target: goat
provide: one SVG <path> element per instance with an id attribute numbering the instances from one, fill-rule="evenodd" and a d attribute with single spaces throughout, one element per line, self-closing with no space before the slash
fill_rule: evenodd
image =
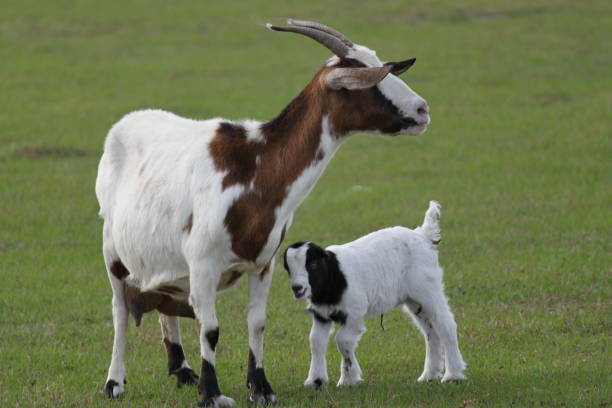
<path id="1" fill-rule="evenodd" d="M 239 122 L 218 118 L 201 121 L 188 119 L 160 110 L 136 111 L 125 116 L 111 128 L 106 139 L 96 182 L 96 192 L 103 221 L 103 255 L 113 294 L 112 303 L 114 334 L 113 352 L 105 388 L 108 397 L 118 397 L 123 393 L 126 376 L 124 357 L 128 314 L 132 314 L 138 326 L 144 313 L 157 309 L 168 358 L 169 373 L 177 376 L 178 385 L 197 383 L 202 406 L 233 406 L 235 401 L 220 392 L 215 371 L 215 348 L 220 334 L 215 308 L 217 292 L 230 288 L 244 273 L 249 275 L 248 331 L 250 348 L 247 379 L 251 400 L 270 402 L 276 399 L 263 368 L 263 339 L 267 301 L 275 255 L 292 221 L 295 210 L 309 193 L 340 145 L 352 131 L 377 131 L 388 134 L 407 133 L 415 136 L 425 131 L 430 120 L 426 102 L 397 77 L 414 63 L 414 59 L 384 63 L 368 48 L 353 43 L 334 29 L 315 22 L 290 20 L 288 27 L 266 26 L 272 30 L 292 32 L 312 38 L 334 53 L 306 87 L 276 118 L 264 123 L 250 120 Z M 178 316 L 196 318 L 200 326 L 201 371 L 199 378 L 186 361 L 181 344 Z"/>
<path id="2" fill-rule="evenodd" d="M 354 353 L 360 338 L 365 332 L 364 317 L 381 314 L 402 306 L 422 332 L 426 342 L 426 354 L 424 370 L 418 381 L 426 381 L 440 378 L 444 369 L 443 382 L 464 379 L 463 371 L 466 367 L 458 347 L 455 322 L 444 293 L 441 268 L 438 263 L 437 245 L 440 240 L 439 218 L 440 214 L 438 203 L 431 201 L 422 226 L 414 230 L 399 226 L 380 230 L 343 245 L 333 245 L 324 249 L 313 243 L 298 242 L 288 247 L 284 255 L 284 265 L 290 276 L 292 290 L 296 299 L 307 299 L 313 316 L 310 336 L 311 362 L 308 376 L 304 384 L 308 386 L 319 386 L 328 381 L 327 367 L 325 358 L 332 320 L 342 325 L 336 336 L 337 347 L 342 356 L 341 365 L 341 375 L 337 385 L 355 385 L 362 380 L 361 369 Z"/>

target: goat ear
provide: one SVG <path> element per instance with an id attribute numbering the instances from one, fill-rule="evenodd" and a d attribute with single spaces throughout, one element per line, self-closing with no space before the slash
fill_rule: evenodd
<path id="1" fill-rule="evenodd" d="M 406 71 L 415 63 L 416 59 L 417 58 L 412 58 L 410 59 L 398 62 L 388 62 L 383 65 L 388 66 L 392 66 L 391 73 L 395 75 L 400 75 Z"/>
<path id="2" fill-rule="evenodd" d="M 383 67 L 359 68 L 335 68 L 326 75 L 325 80 L 326 84 L 332 89 L 337 90 L 342 88 L 350 90 L 366 89 L 374 86 L 384 79 L 392 70 L 392 66 L 381 66 Z"/>

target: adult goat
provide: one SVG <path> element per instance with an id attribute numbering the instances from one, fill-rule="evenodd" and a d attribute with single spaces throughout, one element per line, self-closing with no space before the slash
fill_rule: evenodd
<path id="1" fill-rule="evenodd" d="M 215 307 L 216 293 L 231 286 L 246 272 L 249 276 L 248 331 L 250 349 L 247 380 L 252 400 L 272 401 L 276 398 L 266 378 L 263 367 L 263 338 L 267 301 L 275 255 L 292 220 L 294 212 L 311 190 L 337 149 L 351 131 L 377 131 L 387 134 L 408 133 L 414 135 L 422 133 L 430 122 L 427 103 L 397 77 L 414 63 L 414 59 L 398 62 L 381 62 L 372 50 L 353 43 L 334 29 L 315 22 L 290 20 L 291 27 L 267 26 L 272 30 L 298 33 L 316 40 L 335 54 L 320 70 L 302 92 L 275 118 L 265 123 L 250 121 L 235 122 L 219 118 L 202 121 L 186 119 L 164 111 L 148 110 L 130 113 L 113 126 L 106 139 L 96 182 L 96 191 L 103 220 L 103 254 L 113 293 L 114 346 L 105 391 L 110 398 L 123 394 L 126 375 L 124 356 L 128 314 L 132 314 L 138 326 L 143 313 L 157 309 L 168 356 L 169 373 L 177 376 L 179 385 L 198 382 L 202 406 L 232 406 L 234 401 L 220 392 L 215 372 L 215 347 L 220 336 Z M 199 378 L 186 362 L 180 340 L 178 316 L 197 318 L 200 325 L 201 372 Z"/>

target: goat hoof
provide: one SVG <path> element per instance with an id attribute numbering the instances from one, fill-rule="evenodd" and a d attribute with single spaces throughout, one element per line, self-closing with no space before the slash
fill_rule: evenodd
<path id="1" fill-rule="evenodd" d="M 195 372 L 190 368 L 182 368 L 171 373 L 177 377 L 177 387 L 179 388 L 185 385 L 194 385 L 198 383 L 199 378 Z"/>
<path id="2" fill-rule="evenodd" d="M 124 380 L 123 382 L 118 382 L 110 378 L 106 383 L 103 391 L 105 395 L 109 398 L 118 398 L 123 394 L 124 390 L 124 384 L 128 381 Z"/>
<path id="3" fill-rule="evenodd" d="M 326 379 L 321 378 L 317 378 L 315 379 L 308 379 L 304 382 L 304 386 L 309 387 L 313 387 L 317 389 L 320 389 L 324 384 L 328 382 L 328 380 Z"/>
<path id="4" fill-rule="evenodd" d="M 418 379 L 417 381 L 420 382 L 427 382 L 439 379 L 443 376 L 442 375 L 441 373 L 434 373 L 424 372 Z"/>
<path id="5" fill-rule="evenodd" d="M 216 395 L 218 396 L 205 398 L 201 401 L 197 403 L 199 407 L 231 407 L 235 405 L 235 401 L 233 399 L 223 395 Z"/>
<path id="6" fill-rule="evenodd" d="M 274 403 L 278 400 L 277 399 L 276 395 L 273 393 L 264 394 L 258 393 L 252 393 L 249 398 L 250 401 L 255 403 L 268 404 Z"/>
<path id="7" fill-rule="evenodd" d="M 338 381 L 337 386 L 337 387 L 346 386 L 355 386 L 364 381 L 363 380 L 363 379 L 359 377 L 358 378 L 352 379 L 342 378 Z"/>
<path id="8" fill-rule="evenodd" d="M 251 378 L 251 375 L 247 381 L 247 386 L 250 390 L 250 394 L 249 399 L 252 402 L 266 404 L 272 403 L 276 402 L 277 398 L 267 380 L 263 374 L 263 369 L 261 372 L 257 372 Z"/>

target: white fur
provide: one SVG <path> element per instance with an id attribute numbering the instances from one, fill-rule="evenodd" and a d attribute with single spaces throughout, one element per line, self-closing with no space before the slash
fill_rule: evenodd
<path id="1" fill-rule="evenodd" d="M 335 254 L 347 282 L 347 287 L 339 303 L 335 305 L 311 304 L 312 295 L 305 264 L 308 245 L 288 249 L 286 256 L 290 271 L 291 285 L 304 287 L 303 292 L 298 295 L 309 300 L 309 308 L 325 319 L 340 311 L 347 314 L 346 323 L 340 327 L 336 339 L 338 349 L 342 355 L 341 375 L 338 385 L 352 385 L 361 381 L 361 370 L 354 353 L 361 335 L 365 332 L 364 318 L 385 313 L 402 306 L 421 330 L 426 341 L 425 368 L 418 381 L 437 379 L 445 371 L 442 381 L 465 379 L 463 372 L 466 366 L 459 351 L 456 334 L 456 324 L 444 293 L 442 278 L 443 272 L 439 265 L 437 247 L 432 243 L 440 240 L 439 217 L 439 204 L 431 201 L 423 225 L 413 230 L 399 226 L 380 230 L 343 245 L 333 245 L 325 248 Z M 309 373 L 305 385 L 313 385 L 317 379 L 325 383 L 328 379 L 325 356 L 331 323 L 314 319 L 310 337 L 312 359 Z"/>

